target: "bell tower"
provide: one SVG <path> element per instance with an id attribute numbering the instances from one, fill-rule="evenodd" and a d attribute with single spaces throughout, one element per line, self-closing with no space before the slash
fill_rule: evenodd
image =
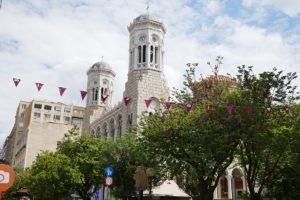
<path id="1" fill-rule="evenodd" d="M 112 105 L 113 86 L 114 78 L 116 74 L 112 69 L 109 64 L 103 61 L 101 61 L 92 65 L 87 72 L 88 79 L 87 84 L 87 96 L 85 113 L 83 127 L 83 133 L 89 133 L 89 127 L 92 122 L 101 117 L 101 115 L 110 109 Z"/>
<path id="2" fill-rule="evenodd" d="M 159 21 L 154 17 L 148 14 L 137 16 L 128 27 L 128 30 L 130 34 L 129 39 L 129 64 L 128 79 L 125 86 L 124 97 L 130 97 L 131 99 L 126 114 L 127 123 L 134 124 L 138 123 L 138 116 L 144 111 L 150 110 L 145 104 L 145 100 L 152 100 L 151 107 L 155 105 L 156 109 L 159 109 L 159 99 L 168 99 L 169 95 L 169 90 L 167 86 L 164 74 L 164 38 L 166 30 L 162 22 Z"/>

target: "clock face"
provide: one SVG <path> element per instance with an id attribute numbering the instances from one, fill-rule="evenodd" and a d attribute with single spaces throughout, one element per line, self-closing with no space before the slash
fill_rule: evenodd
<path id="1" fill-rule="evenodd" d="M 146 38 L 146 36 L 141 36 L 139 39 L 140 42 L 144 42 Z"/>
<path id="2" fill-rule="evenodd" d="M 155 42 L 157 42 L 157 37 L 153 36 L 155 37 L 152 37 L 152 41 Z"/>

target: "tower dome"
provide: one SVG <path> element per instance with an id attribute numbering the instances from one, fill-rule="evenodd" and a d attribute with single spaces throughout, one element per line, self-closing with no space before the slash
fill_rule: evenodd
<path id="1" fill-rule="evenodd" d="M 98 62 L 96 62 L 96 63 L 92 65 L 91 69 L 106 69 L 111 70 L 112 69 L 110 65 L 106 62 L 102 61 Z"/>

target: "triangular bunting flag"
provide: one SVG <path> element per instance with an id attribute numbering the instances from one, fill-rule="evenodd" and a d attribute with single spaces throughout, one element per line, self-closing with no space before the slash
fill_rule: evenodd
<path id="1" fill-rule="evenodd" d="M 17 87 L 21 80 L 22 79 L 13 78 L 14 83 L 16 87 Z"/>
<path id="2" fill-rule="evenodd" d="M 268 114 L 271 114 L 272 112 L 272 108 L 271 107 L 267 107 L 266 110 Z"/>
<path id="3" fill-rule="evenodd" d="M 168 110 L 172 107 L 174 103 L 172 102 L 166 102 L 165 105 Z"/>
<path id="4" fill-rule="evenodd" d="M 125 96 L 124 99 L 125 106 L 127 106 L 129 102 L 131 99 L 130 97 Z"/>
<path id="5" fill-rule="evenodd" d="M 110 95 L 106 95 L 104 98 L 104 95 L 101 95 L 101 100 L 104 104 L 106 100 L 109 96 Z"/>
<path id="6" fill-rule="evenodd" d="M 253 107 L 252 106 L 248 106 L 246 110 L 248 114 L 252 114 L 253 112 Z"/>
<path id="7" fill-rule="evenodd" d="M 83 101 L 86 96 L 87 94 L 87 91 L 80 91 L 81 97 Z"/>
<path id="8" fill-rule="evenodd" d="M 186 102 L 185 107 L 188 112 L 190 112 L 192 108 L 192 104 L 188 103 L 187 104 Z"/>
<path id="9" fill-rule="evenodd" d="M 234 110 L 233 107 L 233 105 L 232 104 L 228 104 L 226 110 L 227 108 L 227 112 L 228 114 L 232 114 Z"/>
<path id="10" fill-rule="evenodd" d="M 59 89 L 60 96 L 63 96 L 64 92 L 65 92 L 66 88 L 62 87 L 58 87 Z"/>
<path id="11" fill-rule="evenodd" d="M 290 109 L 289 107 L 285 107 L 284 110 L 284 111 L 287 115 L 288 113 L 289 115 Z"/>
<path id="12" fill-rule="evenodd" d="M 206 108 L 208 113 L 211 114 L 213 110 L 213 106 L 211 105 L 207 105 L 207 107 Z"/>
<path id="13" fill-rule="evenodd" d="M 147 108 L 149 107 L 152 101 L 153 100 L 144 100 Z"/>
<path id="14" fill-rule="evenodd" d="M 40 83 L 35 83 L 38 90 L 39 91 L 40 91 L 44 84 Z"/>

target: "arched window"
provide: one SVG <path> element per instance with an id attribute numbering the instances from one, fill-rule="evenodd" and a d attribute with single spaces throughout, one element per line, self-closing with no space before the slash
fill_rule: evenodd
<path id="1" fill-rule="evenodd" d="M 155 63 L 157 66 L 158 62 L 158 47 L 155 47 Z"/>
<path id="2" fill-rule="evenodd" d="M 110 135 L 113 139 L 115 136 L 115 124 L 114 119 L 111 119 L 110 124 Z"/>
<path id="3" fill-rule="evenodd" d="M 94 101 L 97 101 L 98 99 L 99 93 L 98 95 L 99 91 L 99 90 L 98 86 L 95 90 L 95 94 Z"/>
<path id="4" fill-rule="evenodd" d="M 97 137 L 101 137 L 101 131 L 100 127 L 97 127 L 96 136 Z"/>
<path id="5" fill-rule="evenodd" d="M 151 44 L 150 49 L 150 63 L 153 63 L 153 55 L 154 57 L 153 50 L 153 46 Z"/>
<path id="6" fill-rule="evenodd" d="M 104 123 L 103 128 L 103 137 L 106 138 L 108 134 L 108 130 L 107 123 Z"/>
<path id="7" fill-rule="evenodd" d="M 138 48 L 138 55 L 139 55 L 138 59 L 138 63 L 141 63 L 142 61 L 142 48 L 140 45 Z"/>
<path id="8" fill-rule="evenodd" d="M 221 185 L 221 197 L 224 198 L 228 198 L 228 181 L 226 177 L 222 177 L 220 181 Z"/>
<path id="9" fill-rule="evenodd" d="M 146 61 L 146 45 L 143 45 L 143 63 L 147 62 Z"/>
<path id="10" fill-rule="evenodd" d="M 121 137 L 122 127 L 122 117 L 120 114 L 117 119 L 117 133 L 119 137 Z"/>

